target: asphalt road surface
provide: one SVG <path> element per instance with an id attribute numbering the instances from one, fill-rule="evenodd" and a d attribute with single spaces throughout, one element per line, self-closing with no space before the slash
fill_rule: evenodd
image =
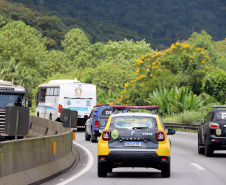
<path id="1" fill-rule="evenodd" d="M 89 141 L 85 141 L 85 132 L 76 132 L 76 140 L 74 143 L 80 155 L 80 160 L 78 164 L 68 172 L 56 178 L 44 183 L 44 185 L 52 185 L 56 184 L 61 185 L 70 185 L 74 184 L 81 185 L 136 185 L 134 184 L 143 185 L 148 185 L 146 184 L 157 185 L 161 184 L 164 185 L 226 185 L 226 151 L 215 151 L 214 156 L 212 157 L 206 157 L 197 153 L 197 134 L 193 133 L 176 132 L 176 134 L 169 137 L 172 143 L 171 156 L 171 178 L 161 178 L 160 172 L 159 170 L 142 168 L 121 168 L 113 169 L 113 173 L 109 174 L 106 178 L 99 178 L 97 175 L 97 143 L 92 143 Z"/>

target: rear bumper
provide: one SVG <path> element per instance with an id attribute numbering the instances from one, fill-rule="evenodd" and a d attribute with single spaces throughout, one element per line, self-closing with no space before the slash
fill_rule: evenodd
<path id="1" fill-rule="evenodd" d="M 98 156 L 98 161 L 99 163 L 103 163 L 112 168 L 123 167 L 149 167 L 159 169 L 161 169 L 163 164 L 168 164 L 170 160 L 170 157 L 168 156 L 159 156 L 155 153 L 157 152 L 110 152 L 109 155 L 105 156 L 104 155 L 100 156 Z"/>
<path id="2" fill-rule="evenodd" d="M 226 150 L 226 137 L 219 137 L 215 135 L 213 135 L 211 134 L 207 139 L 207 145 L 211 145 L 210 146 L 214 148 L 212 149 L 221 150 Z"/>

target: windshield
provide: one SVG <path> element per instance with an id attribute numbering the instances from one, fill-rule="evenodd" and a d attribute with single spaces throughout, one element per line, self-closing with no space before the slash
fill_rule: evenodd
<path id="1" fill-rule="evenodd" d="M 0 107 L 15 106 L 22 106 L 22 102 L 23 96 L 18 94 L 19 95 L 15 95 L 9 94 L 11 95 L 7 94 L 0 94 Z"/>
<path id="2" fill-rule="evenodd" d="M 156 126 L 156 119 L 151 117 L 114 117 L 111 122 L 111 126 L 114 126 L 115 128 L 130 129 L 146 129 L 155 128 Z"/>

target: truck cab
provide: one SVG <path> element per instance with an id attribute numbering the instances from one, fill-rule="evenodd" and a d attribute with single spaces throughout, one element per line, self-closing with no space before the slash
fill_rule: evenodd
<path id="1" fill-rule="evenodd" d="M 21 107 L 26 107 L 26 92 L 24 87 L 20 86 L 19 87 L 16 83 L 14 84 L 10 83 L 12 82 L 0 80 L 0 137 L 6 137 L 9 135 L 5 134 L 5 123 L 6 111 L 6 107 L 10 106 Z M 31 107 L 31 100 L 28 100 L 28 107 Z"/>

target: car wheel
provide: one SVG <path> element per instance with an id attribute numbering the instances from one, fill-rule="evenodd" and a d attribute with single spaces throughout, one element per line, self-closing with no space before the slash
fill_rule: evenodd
<path id="1" fill-rule="evenodd" d="M 91 136 L 87 134 L 89 133 L 85 132 L 85 140 L 88 141 L 90 140 Z"/>
<path id="2" fill-rule="evenodd" d="M 97 142 L 97 136 L 95 136 L 92 132 L 91 137 L 91 141 L 92 143 Z"/>
<path id="3" fill-rule="evenodd" d="M 206 144 L 205 144 L 205 155 L 206 157 L 211 157 L 213 155 L 213 150 L 211 146 L 207 144 L 207 141 L 206 141 Z M 206 139 L 207 140 L 207 139 Z"/>
<path id="4" fill-rule="evenodd" d="M 101 177 L 106 177 L 107 175 L 107 168 L 105 164 L 102 164 L 98 162 L 98 171 L 97 169 L 98 173 L 98 176 Z"/>
<path id="5" fill-rule="evenodd" d="M 170 170 L 171 172 L 170 167 L 170 160 L 168 164 L 164 164 L 162 167 L 161 172 L 161 176 L 164 177 L 169 178 L 170 176 Z"/>
<path id="6" fill-rule="evenodd" d="M 204 154 L 205 153 L 205 149 L 201 144 L 200 138 L 198 136 L 198 153 L 200 154 Z"/>

